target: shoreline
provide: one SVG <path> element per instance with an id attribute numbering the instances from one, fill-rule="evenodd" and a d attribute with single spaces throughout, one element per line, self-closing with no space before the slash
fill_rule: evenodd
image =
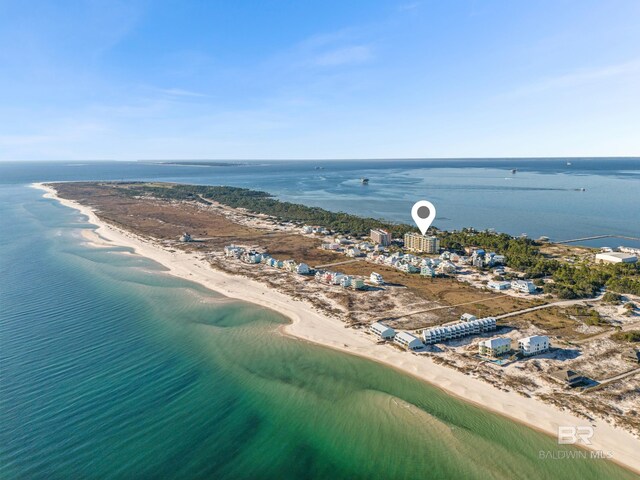
<path id="1" fill-rule="evenodd" d="M 158 244 L 103 222 L 90 207 L 58 197 L 56 190 L 41 183 L 33 183 L 33 187 L 45 191 L 44 196 L 76 210 L 89 218 L 88 223 L 96 226 L 95 232 L 101 239 L 93 244 L 124 246 L 133 249 L 135 253 L 155 261 L 168 269 L 167 273 L 196 283 L 231 298 L 252 303 L 274 310 L 287 317 L 292 323 L 278 327 L 282 334 L 371 360 L 422 380 L 452 396 L 537 430 L 555 437 L 559 425 L 580 426 L 595 425 L 591 449 L 614 453 L 611 461 L 640 474 L 640 440 L 630 433 L 612 426 L 601 420 L 584 420 L 536 399 L 523 397 L 513 392 L 505 392 L 477 379 L 450 368 L 439 365 L 427 357 L 400 351 L 388 345 L 376 345 L 363 331 L 346 328 L 342 321 L 324 315 L 305 302 L 296 300 L 261 283 L 246 277 L 232 275 L 212 268 L 200 255 L 177 250 L 172 252 Z"/>

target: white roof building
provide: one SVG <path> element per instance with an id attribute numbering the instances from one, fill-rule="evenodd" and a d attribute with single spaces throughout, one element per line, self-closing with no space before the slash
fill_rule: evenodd
<path id="1" fill-rule="evenodd" d="M 511 282 L 507 281 L 489 281 L 487 285 L 488 288 L 499 291 L 509 289 L 511 286 Z"/>
<path id="2" fill-rule="evenodd" d="M 536 287 L 532 281 L 524 280 L 515 280 L 511 282 L 511 289 L 524 293 L 536 293 Z"/>
<path id="3" fill-rule="evenodd" d="M 521 353 L 525 356 L 529 356 L 534 355 L 548 351 L 550 345 L 549 338 L 546 336 L 538 335 L 523 338 L 518 341 L 518 347 Z"/>
<path id="4" fill-rule="evenodd" d="M 375 272 L 372 272 L 370 275 L 370 282 L 371 282 L 377 285 L 381 285 L 384 284 L 383 276 Z"/>
<path id="5" fill-rule="evenodd" d="M 477 319 L 477 317 L 476 316 L 469 313 L 465 313 L 461 315 L 460 320 L 463 322 L 467 322 L 472 321 Z"/>
<path id="6" fill-rule="evenodd" d="M 424 344 L 420 340 L 419 338 L 407 332 L 401 331 L 402 332 L 397 332 L 394 338 L 395 343 L 404 347 L 410 350 L 417 350 L 423 348 Z"/>
<path id="7" fill-rule="evenodd" d="M 393 339 L 396 334 L 394 329 L 380 322 L 376 322 L 369 326 L 369 331 L 381 339 L 388 340 Z"/>
<path id="8" fill-rule="evenodd" d="M 611 263 L 636 263 L 638 260 L 636 256 L 632 254 L 628 253 L 620 252 L 607 252 L 605 253 L 599 253 L 595 255 L 596 261 Z"/>

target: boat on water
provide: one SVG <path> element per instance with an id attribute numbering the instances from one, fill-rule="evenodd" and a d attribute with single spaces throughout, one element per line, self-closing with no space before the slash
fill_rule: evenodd
<path id="1" fill-rule="evenodd" d="M 516 170 L 515 168 L 511 170 L 512 175 L 513 174 L 516 174 L 517 172 L 517 168 Z"/>
<path id="2" fill-rule="evenodd" d="M 571 166 L 573 164 L 570 162 L 566 162 L 567 167 L 568 166 Z"/>
<path id="3" fill-rule="evenodd" d="M 369 183 L 369 179 L 365 177 L 362 177 L 360 180 L 362 185 L 368 185 Z"/>

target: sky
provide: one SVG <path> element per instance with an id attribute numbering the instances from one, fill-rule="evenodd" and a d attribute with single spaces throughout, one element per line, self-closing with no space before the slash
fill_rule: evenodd
<path id="1" fill-rule="evenodd" d="M 402 1 L 370 0 L 274 1 L 180 0 L 0 1 L 0 160 L 271 159 L 592 156 L 640 156 L 640 2 L 636 0 L 502 0 Z"/>

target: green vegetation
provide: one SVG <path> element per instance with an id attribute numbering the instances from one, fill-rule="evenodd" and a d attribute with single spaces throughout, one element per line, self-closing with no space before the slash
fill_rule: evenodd
<path id="1" fill-rule="evenodd" d="M 233 208 L 242 208 L 254 213 L 270 215 L 282 221 L 289 221 L 321 226 L 337 232 L 359 236 L 368 235 L 371 228 L 381 228 L 389 230 L 393 236 L 401 236 L 410 231 L 414 231 L 415 227 L 404 224 L 395 224 L 371 218 L 365 218 L 341 212 L 331 212 L 325 209 L 276 200 L 270 193 L 242 188 L 223 186 L 169 185 L 167 187 L 138 183 L 126 185 L 121 191 L 130 196 L 149 195 L 158 198 L 194 201 L 207 204 L 214 201 Z"/>
<path id="2" fill-rule="evenodd" d="M 603 297 L 603 300 L 605 303 L 618 304 L 621 302 L 622 296 L 616 293 L 611 292 L 607 292 Z"/>
<path id="3" fill-rule="evenodd" d="M 630 342 L 640 342 L 640 330 L 631 330 L 633 331 L 620 332 L 616 332 L 611 336 L 614 340 Z"/>

